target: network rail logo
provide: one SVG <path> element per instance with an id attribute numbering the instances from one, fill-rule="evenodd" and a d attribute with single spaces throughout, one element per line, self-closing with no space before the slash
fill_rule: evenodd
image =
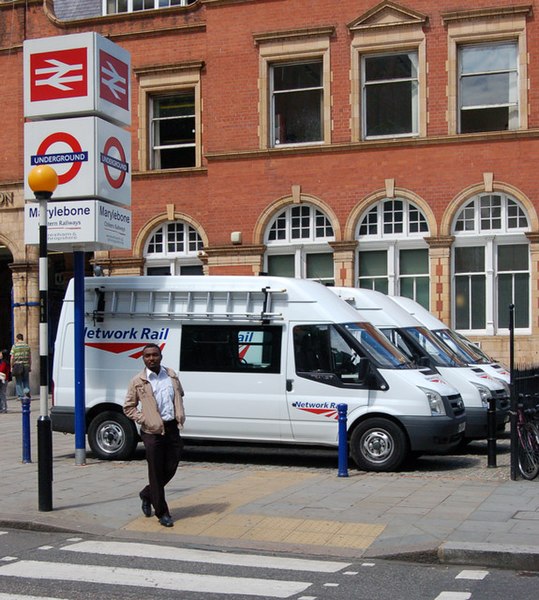
<path id="1" fill-rule="evenodd" d="M 171 329 L 165 327 L 157 329 L 146 327 L 138 328 L 134 327 L 126 329 L 104 329 L 99 328 L 85 328 L 85 346 L 91 348 L 118 355 L 126 353 L 129 358 L 138 359 L 142 356 L 143 348 L 149 343 L 154 343 L 158 345 L 163 353 L 170 330 Z"/>
<path id="2" fill-rule="evenodd" d="M 292 403 L 292 407 L 302 411 L 310 413 L 314 415 L 321 416 L 334 420 L 338 420 L 338 412 L 337 403 L 333 402 L 302 402 L 298 401 Z"/>

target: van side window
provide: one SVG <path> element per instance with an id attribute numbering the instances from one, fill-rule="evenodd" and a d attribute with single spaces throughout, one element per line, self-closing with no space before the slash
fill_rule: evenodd
<path id="1" fill-rule="evenodd" d="M 417 351 L 413 347 L 398 331 L 391 329 L 382 329 L 383 334 L 411 361 L 415 361 L 418 357 Z"/>
<path id="2" fill-rule="evenodd" d="M 182 325 L 180 371 L 215 372 L 256 372 L 279 373 L 281 369 L 281 350 L 282 328 L 274 326 L 226 325 Z"/>
<path id="3" fill-rule="evenodd" d="M 316 380 L 331 385 L 342 386 L 346 384 L 362 384 L 359 365 L 361 358 L 348 342 L 333 325 L 302 325 L 294 327 L 293 333 L 295 362 L 296 372 L 298 376 Z"/>

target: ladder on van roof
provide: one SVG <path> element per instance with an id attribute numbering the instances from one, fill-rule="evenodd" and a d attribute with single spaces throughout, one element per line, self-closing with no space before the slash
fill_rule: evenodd
<path id="1" fill-rule="evenodd" d="M 93 318 L 94 322 L 102 322 L 105 316 L 114 317 L 143 317 L 151 319 L 218 320 L 225 320 L 243 322 L 251 322 L 256 321 L 265 324 L 273 320 L 283 319 L 282 313 L 272 312 L 273 295 L 286 293 L 286 289 L 275 289 L 265 287 L 254 290 L 228 291 L 161 291 L 112 289 L 107 286 L 94 288 L 93 303 L 88 302 L 88 294 L 86 297 L 87 317 Z"/>

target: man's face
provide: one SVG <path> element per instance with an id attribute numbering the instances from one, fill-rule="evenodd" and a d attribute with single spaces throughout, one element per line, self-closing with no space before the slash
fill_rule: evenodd
<path id="1" fill-rule="evenodd" d="M 150 370 L 158 374 L 160 370 L 161 356 L 161 351 L 157 348 L 152 347 L 144 349 L 142 356 L 145 366 Z"/>

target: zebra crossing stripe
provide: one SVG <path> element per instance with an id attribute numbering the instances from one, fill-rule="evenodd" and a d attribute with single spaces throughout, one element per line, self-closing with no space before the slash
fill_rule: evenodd
<path id="1" fill-rule="evenodd" d="M 63 563 L 32 561 L 22 561 L 0 566 L 0 576 L 10 576 L 28 579 L 51 580 L 59 580 L 167 590 L 222 594 L 260 596 L 275 598 L 288 598 L 304 591 L 310 586 L 311 582 L 291 581 L 283 580 L 217 576 L 162 571 Z"/>
<path id="2" fill-rule="evenodd" d="M 15 595 L 12 593 L 0 593 L 0 600 L 63 600 L 60 598 L 56 598 L 39 596 Z"/>
<path id="3" fill-rule="evenodd" d="M 295 571 L 334 573 L 350 565 L 350 563 L 331 561 L 311 560 L 287 558 L 259 555 L 209 551 L 171 547 L 152 544 L 137 544 L 129 542 L 85 541 L 63 547 L 62 550 L 85 553 L 115 556 L 123 556 L 193 562 L 261 568 L 277 569 Z"/>

